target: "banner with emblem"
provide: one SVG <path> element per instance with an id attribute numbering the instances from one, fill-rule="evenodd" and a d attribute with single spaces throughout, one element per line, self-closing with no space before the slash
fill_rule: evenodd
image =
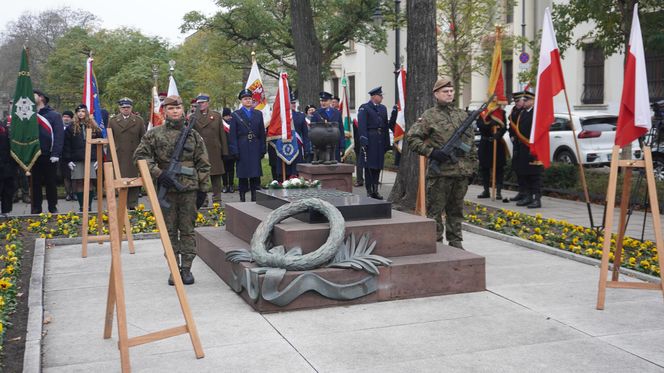
<path id="1" fill-rule="evenodd" d="M 252 66 L 246 83 L 245 88 L 251 90 L 253 94 L 254 105 L 254 109 L 262 112 L 265 126 L 267 127 L 271 118 L 271 111 L 267 99 L 258 66 L 253 53 L 252 54 Z"/>
<path id="2" fill-rule="evenodd" d="M 107 138 L 106 123 L 104 123 L 98 93 L 98 88 L 96 78 L 93 69 L 93 57 L 88 57 L 86 64 L 86 69 L 84 87 L 82 102 L 87 106 L 89 112 L 94 118 L 101 130 L 103 138 Z"/>
<path id="3" fill-rule="evenodd" d="M 352 119 L 350 114 L 350 110 L 348 102 L 348 95 L 347 80 L 345 76 L 344 76 L 341 83 L 342 87 L 342 93 L 341 100 L 339 105 L 339 109 L 341 113 L 342 117 L 342 121 L 344 130 L 344 150 L 341 159 L 342 163 L 348 155 L 354 152 L 354 128 Z"/>
<path id="4" fill-rule="evenodd" d="M 278 157 L 282 159 L 285 163 L 290 165 L 297 157 L 299 150 L 298 141 L 293 141 L 296 136 L 296 132 L 293 127 L 292 112 L 290 102 L 290 91 L 287 73 L 281 73 L 273 111 L 269 123 L 267 130 L 267 139 L 275 149 Z"/>
<path id="5" fill-rule="evenodd" d="M 148 130 L 152 129 L 152 128 L 163 124 L 164 120 L 162 113 L 161 107 L 161 103 L 159 99 L 157 86 L 153 86 L 152 90 L 151 109 L 150 118 L 148 126 Z"/>
<path id="6" fill-rule="evenodd" d="M 33 89 L 30 74 L 28 61 L 27 50 L 23 48 L 18 76 L 11 113 L 10 140 L 11 156 L 25 172 L 29 172 L 37 159 L 41 155 L 39 136 L 39 127 L 37 119 L 36 104 L 34 101 Z"/>

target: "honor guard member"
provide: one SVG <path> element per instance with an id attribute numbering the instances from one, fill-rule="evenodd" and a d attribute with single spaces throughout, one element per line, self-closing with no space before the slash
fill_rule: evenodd
<path id="1" fill-rule="evenodd" d="M 367 195 L 372 198 L 382 200 L 383 198 L 378 192 L 379 175 L 383 168 L 385 151 L 389 144 L 389 130 L 387 108 L 381 104 L 383 98 L 382 87 L 377 87 L 368 92 L 371 98 L 369 102 L 361 105 L 357 113 L 359 137 L 361 149 L 358 158 L 358 162 L 364 169 L 365 175 L 365 186 L 367 191 Z"/>
<path id="2" fill-rule="evenodd" d="M 330 103 L 330 107 L 335 108 L 333 109 L 339 110 L 340 102 L 340 98 L 336 96 L 333 96 Z"/>
<path id="3" fill-rule="evenodd" d="M 291 168 L 290 175 L 298 175 L 297 168 L 297 164 L 301 163 L 305 163 L 305 159 L 308 159 L 310 154 L 312 151 L 310 141 L 308 135 L 308 127 L 305 114 L 296 110 L 297 108 L 297 99 L 291 90 L 290 95 L 292 114 L 293 126 L 297 134 L 298 139 L 299 151 L 298 157 L 296 159 L 290 166 Z"/>
<path id="4" fill-rule="evenodd" d="M 526 206 L 529 208 L 541 208 L 541 188 L 543 167 L 542 162 L 538 160 L 530 152 L 529 147 L 530 145 L 529 140 L 532 127 L 533 109 L 535 94 L 526 90 L 521 99 L 523 102 L 523 108 L 517 120 L 516 136 L 521 143 L 519 147 L 518 156 L 512 161 L 516 166 L 517 174 L 521 174 L 526 193 L 525 197 L 516 203 L 517 206 Z"/>
<path id="5" fill-rule="evenodd" d="M 222 155 L 223 160 L 224 164 L 224 173 L 222 177 L 223 184 L 222 193 L 234 193 L 235 189 L 234 183 L 235 171 L 235 165 L 236 161 L 235 156 L 231 154 L 229 149 L 229 153 L 226 155 Z M 230 122 L 232 118 L 231 111 L 229 108 L 224 107 L 222 113 L 222 123 L 224 127 L 226 134 L 227 148 L 230 149 L 228 145 L 228 139 L 230 131 Z"/>
<path id="6" fill-rule="evenodd" d="M 190 119 L 195 117 L 195 123 L 194 128 L 201 136 L 205 143 L 211 166 L 210 176 L 212 187 L 212 202 L 221 202 L 222 182 L 222 176 L 225 172 L 223 157 L 229 155 L 227 136 L 224 127 L 221 114 L 215 111 L 209 110 L 210 95 L 201 92 L 196 99 L 197 109 Z M 198 203 L 202 202 L 204 206 L 207 205 L 207 196 Z"/>
<path id="7" fill-rule="evenodd" d="M 523 99 L 524 91 L 513 92 L 512 98 L 513 96 L 514 105 L 508 117 L 509 123 L 509 134 L 512 144 L 512 171 L 516 174 L 518 187 L 518 194 L 508 200 L 513 201 L 519 201 L 526 197 L 527 193 L 523 179 L 523 176 L 519 173 L 516 161 L 520 152 L 529 152 L 528 146 L 524 147 L 522 142 L 517 135 L 518 131 L 517 132 L 519 117 L 523 108 Z"/>
<path id="8" fill-rule="evenodd" d="M 253 108 L 252 92 L 248 89 L 244 89 L 239 93 L 238 98 L 241 102 L 242 107 L 234 112 L 233 111 L 230 124 L 229 143 L 230 153 L 234 155 L 237 159 L 237 176 L 239 180 L 239 195 L 242 202 L 246 201 L 245 196 L 247 191 L 251 190 L 251 201 L 256 201 L 256 192 L 259 187 L 260 179 L 262 172 L 261 161 L 266 152 L 265 130 L 262 113 L 256 112 Z"/>
<path id="9" fill-rule="evenodd" d="M 493 171 L 494 147 L 496 147 L 496 166 L 495 170 L 496 190 L 496 199 L 502 200 L 501 191 L 503 187 L 504 173 L 504 168 L 506 161 L 506 146 L 503 137 L 507 130 L 506 125 L 505 112 L 499 106 L 486 116 L 482 115 L 477 119 L 476 124 L 481 136 L 478 148 L 479 167 L 483 188 L 483 192 L 476 198 L 489 198 L 492 181 L 491 177 Z"/>
<path id="10" fill-rule="evenodd" d="M 345 146 L 345 133 L 342 121 L 341 112 L 331 106 L 332 94 L 324 91 L 319 94 L 321 108 L 316 111 L 313 117 L 313 122 L 327 122 L 334 123 L 338 126 L 340 135 L 335 155 L 335 159 L 339 162 L 341 161 L 341 157 Z"/>
<path id="11" fill-rule="evenodd" d="M 210 165 L 204 141 L 196 130 L 192 130 L 187 137 L 181 158 L 182 170 L 180 174 L 176 175 L 177 181 L 184 186 L 183 190 L 175 190 L 172 179 L 167 178 L 164 170 L 168 168 L 177 142 L 183 129 L 188 125 L 180 96 L 173 95 L 165 98 L 163 104 L 165 116 L 165 123 L 152 129 L 145 134 L 134 154 L 134 161 L 146 160 L 152 177 L 157 180 L 159 187 L 169 187 L 165 198 L 169 202 L 171 207 L 163 210 L 164 218 L 183 281 L 186 286 L 194 283 L 194 277 L 191 271 L 192 263 L 196 256 L 196 248 L 194 234 L 194 228 L 197 215 L 196 200 L 198 191 L 206 193 L 210 191 Z M 168 285 L 173 285 L 173 278 L 169 277 Z"/>
<path id="12" fill-rule="evenodd" d="M 108 127 L 113 130 L 114 139 L 120 172 L 122 177 L 134 178 L 138 176 L 138 171 L 133 161 L 133 155 L 146 131 L 145 121 L 139 116 L 132 113 L 133 101 L 126 97 L 119 100 L 118 103 L 120 113 L 111 118 Z M 134 210 L 138 202 L 140 188 L 129 188 L 127 198 L 127 207 Z"/>
<path id="13" fill-rule="evenodd" d="M 441 149 L 468 116 L 466 112 L 458 108 L 454 103 L 454 91 L 451 79 L 447 77 L 442 77 L 435 82 L 433 92 L 437 102 L 436 106 L 426 110 L 416 124 L 412 126 L 407 135 L 408 144 L 413 151 L 430 159 L 441 163 L 438 171 L 429 168 L 427 175 L 427 216 L 435 220 L 437 228 L 437 240 L 442 241 L 444 232 L 450 246 L 463 249 L 462 244 L 463 201 L 468 187 L 468 178 L 477 168 L 476 150 L 474 144 L 474 130 L 471 125 L 468 129 L 462 139 L 471 150 L 466 153 L 460 150 L 456 152 L 457 164 L 448 161 Z M 441 218 L 444 212 L 446 216 L 445 226 Z"/>

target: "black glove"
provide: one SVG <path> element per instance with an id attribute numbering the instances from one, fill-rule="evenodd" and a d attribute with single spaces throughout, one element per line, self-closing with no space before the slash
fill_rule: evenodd
<path id="1" fill-rule="evenodd" d="M 164 187 L 169 189 L 173 189 L 175 186 L 175 181 L 170 177 L 169 176 L 167 172 L 163 172 L 159 175 L 158 180 L 158 184 Z"/>
<path id="2" fill-rule="evenodd" d="M 442 163 L 443 162 L 445 162 L 448 158 L 448 157 L 442 150 L 438 149 L 434 149 L 431 153 L 429 157 L 430 158 Z"/>
<path id="3" fill-rule="evenodd" d="M 499 132 L 495 132 L 497 133 L 493 134 L 493 140 L 499 140 L 503 138 L 503 135 Z"/>
<path id="4" fill-rule="evenodd" d="M 205 204 L 207 197 L 207 192 L 197 191 L 196 204 L 197 209 L 199 209 Z"/>

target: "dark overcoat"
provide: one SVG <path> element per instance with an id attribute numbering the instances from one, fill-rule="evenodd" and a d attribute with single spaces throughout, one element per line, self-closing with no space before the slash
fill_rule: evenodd
<path id="1" fill-rule="evenodd" d="M 512 163 L 516 173 L 523 175 L 532 175 L 542 173 L 542 165 L 530 152 L 529 146 L 525 144 L 517 138 L 515 145 L 518 143 L 518 148 L 515 152 L 514 158 Z M 529 139 L 532 127 L 532 122 L 534 109 L 529 110 L 522 110 L 517 120 L 518 128 L 519 132 L 525 139 Z"/>
<path id="2" fill-rule="evenodd" d="M 220 175 L 225 173 L 225 171 L 222 157 L 229 155 L 227 136 L 224 130 L 222 118 L 220 113 L 213 111 L 208 111 L 205 113 L 199 112 L 195 114 L 197 119 L 194 127 L 204 140 L 208 153 L 209 160 L 211 164 L 211 175 Z"/>
<path id="3" fill-rule="evenodd" d="M 265 130 L 262 113 L 252 109 L 252 114 L 250 119 L 245 113 L 243 109 L 237 109 L 233 114 L 230 124 L 229 143 L 230 153 L 237 157 L 236 176 L 239 178 L 250 178 L 262 176 L 261 160 L 266 152 L 266 145 Z"/>
<path id="4" fill-rule="evenodd" d="M 476 122 L 477 127 L 480 133 L 480 139 L 478 147 L 478 156 L 480 168 L 493 168 L 493 160 L 494 142 L 496 145 L 496 167 L 503 167 L 506 162 L 506 145 L 504 141 L 503 136 L 507 130 L 506 128 L 505 115 L 504 111 L 500 110 L 495 110 L 489 117 L 485 118 L 479 117 Z M 492 132 L 494 127 L 496 128 L 496 133 Z"/>
<path id="5" fill-rule="evenodd" d="M 131 114 L 125 119 L 122 114 L 117 114 L 108 122 L 108 128 L 112 129 L 120 170 L 122 177 L 138 177 L 138 171 L 133 161 L 133 155 L 146 131 L 144 121 L 139 115 Z"/>
<path id="6" fill-rule="evenodd" d="M 385 106 L 381 104 L 376 105 L 371 101 L 360 106 L 357 116 L 360 145 L 366 144 L 365 150 L 360 150 L 358 157 L 358 164 L 362 167 L 374 169 L 382 169 L 384 164 L 384 153 L 389 141 L 389 129 L 387 111 Z M 364 151 L 366 151 L 366 161 L 365 158 Z"/>

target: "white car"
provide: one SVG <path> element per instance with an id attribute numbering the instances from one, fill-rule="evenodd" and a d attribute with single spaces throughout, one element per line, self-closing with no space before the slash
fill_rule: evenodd
<path id="1" fill-rule="evenodd" d="M 612 149 L 614 144 L 617 116 L 599 112 L 573 112 L 571 117 L 579 147 L 582 161 L 585 165 L 597 166 L 608 165 L 611 161 Z M 550 128 L 550 157 L 553 162 L 578 163 L 569 113 L 556 113 L 554 122 Z M 638 141 L 632 142 L 632 159 L 638 159 L 642 156 Z"/>

